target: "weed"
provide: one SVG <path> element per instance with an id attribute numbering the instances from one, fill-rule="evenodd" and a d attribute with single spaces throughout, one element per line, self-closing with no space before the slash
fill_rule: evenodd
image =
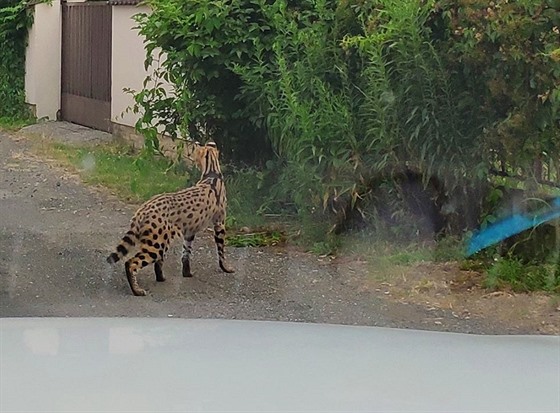
<path id="1" fill-rule="evenodd" d="M 29 6 L 27 2 L 19 0 L 1 0 L 0 6 L 0 49 L 0 128 L 11 125 L 20 117 L 28 117 L 28 110 L 25 104 L 25 59 L 28 36 L 28 31 L 33 21 L 33 13 L 29 12 Z"/>
<path id="2" fill-rule="evenodd" d="M 460 270 L 466 271 L 483 272 L 487 270 L 488 269 L 488 265 L 487 261 L 479 259 L 467 259 L 460 262 L 460 267 L 459 265 Z"/>
<path id="3" fill-rule="evenodd" d="M 366 261 L 371 275 L 379 281 L 389 281 L 398 274 L 402 272 L 402 267 L 410 266 L 416 263 L 423 262 L 432 261 L 433 257 L 433 244 L 424 244 L 413 242 L 406 244 L 402 243 L 398 244 L 394 242 L 380 239 L 375 232 L 361 232 L 354 234 L 350 234 L 341 238 L 341 245 L 340 250 L 342 253 L 357 256 L 361 259 Z"/>
<path id="4" fill-rule="evenodd" d="M 34 119 L 30 117 L 23 117 L 17 116 L 19 117 L 0 117 L 0 130 L 16 131 L 26 126 L 34 123 Z"/>
<path id="5" fill-rule="evenodd" d="M 320 255 L 332 255 L 337 251 L 340 246 L 340 240 L 336 237 L 327 237 L 327 241 L 321 241 L 313 243 L 309 251 L 315 254 Z"/>
<path id="6" fill-rule="evenodd" d="M 289 225 L 292 230 L 290 239 L 297 244 L 304 247 L 313 253 L 320 255 L 330 255 L 335 253 L 341 246 L 341 238 L 331 231 L 331 223 L 323 213 L 315 210 L 309 211 L 302 209 L 299 212 L 295 221 Z"/>
<path id="7" fill-rule="evenodd" d="M 560 278 L 555 272 L 555 266 L 551 264 L 525 264 L 520 259 L 510 256 L 508 257 L 498 258 L 492 266 L 487 270 L 485 279 L 483 284 L 486 288 L 495 289 L 511 288 L 515 292 L 525 292 L 541 290 L 552 292 L 560 292 Z"/>
<path id="8" fill-rule="evenodd" d="M 238 247 L 248 247 L 269 246 L 273 246 L 278 245 L 284 241 L 284 235 L 278 231 L 271 231 L 269 232 L 262 232 L 246 234 L 239 234 L 231 235 L 227 236 L 226 240 L 227 246 Z"/>

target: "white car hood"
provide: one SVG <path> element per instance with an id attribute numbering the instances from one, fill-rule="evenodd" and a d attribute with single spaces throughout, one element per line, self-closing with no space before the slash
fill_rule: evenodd
<path id="1" fill-rule="evenodd" d="M 0 319 L 0 412 L 86 411 L 90 412 L 253 411 L 365 411 L 418 412 L 496 411 L 506 412 L 527 411 L 560 412 L 560 336 L 487 336 L 367 327 L 271 322 L 214 320 L 102 318 L 47 318 L 11 319 Z"/>

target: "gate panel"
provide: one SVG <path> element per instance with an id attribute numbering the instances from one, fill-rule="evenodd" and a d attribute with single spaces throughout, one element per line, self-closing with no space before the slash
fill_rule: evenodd
<path id="1" fill-rule="evenodd" d="M 62 74 L 61 115 L 64 120 L 105 131 L 111 132 L 111 69 L 112 7 L 106 3 L 89 2 L 91 3 L 62 3 Z"/>

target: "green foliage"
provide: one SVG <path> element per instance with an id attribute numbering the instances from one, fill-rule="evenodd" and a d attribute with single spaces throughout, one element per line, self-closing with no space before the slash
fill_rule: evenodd
<path id="1" fill-rule="evenodd" d="M 477 157 L 476 130 L 465 130 L 466 124 L 456 102 L 452 100 L 446 71 L 429 41 L 429 31 L 423 27 L 430 8 L 417 8 L 417 2 L 383 2 L 384 10 L 380 11 L 381 2 L 371 2 L 366 5 L 320 1 L 298 2 L 303 10 L 293 11 L 288 3 L 278 2 L 266 10 L 275 36 L 271 54 L 259 56 L 252 64 L 234 68 L 244 82 L 242 90 L 252 97 L 267 127 L 270 140 L 284 162 L 278 187 L 280 196 L 290 195 L 299 213 L 309 213 L 309 209 L 322 208 L 339 217 L 362 204 L 361 200 L 380 182 L 380 177 L 392 177 L 396 172 L 409 168 L 419 170 L 426 177 L 437 174 L 449 184 L 449 190 L 472 175 Z M 362 34 L 349 36 L 337 16 L 344 15 L 345 8 L 352 11 L 354 33 L 360 26 Z"/>
<path id="2" fill-rule="evenodd" d="M 283 242 L 284 238 L 281 232 L 275 231 L 270 231 L 266 232 L 261 232 L 245 234 L 241 234 L 227 235 L 226 242 L 227 246 L 238 247 L 249 247 L 270 246 L 274 246 L 278 245 Z"/>
<path id="3" fill-rule="evenodd" d="M 142 115 L 137 127 L 145 132 L 149 146 L 157 148 L 157 131 L 164 131 L 173 137 L 214 138 L 228 160 L 245 160 L 259 168 L 248 173 L 245 180 L 230 182 L 230 207 L 238 218 L 247 210 L 247 222 L 264 211 L 297 213 L 303 238 L 322 251 L 331 250 L 338 242 L 324 238 L 350 219 L 377 224 L 383 213 L 396 237 L 412 238 L 422 223 L 411 211 L 405 183 L 394 177 L 411 172 L 420 177 L 430 199 L 455 233 L 479 224 L 481 211 L 489 212 L 502 201 L 503 190 L 495 187 L 495 173 L 550 182 L 559 179 L 560 109 L 560 64 L 558 3 L 554 1 L 485 1 L 347 0 L 211 0 L 147 0 L 154 13 L 139 15 L 137 19 L 147 46 L 146 66 L 154 68 L 141 91 L 135 92 L 136 107 Z M 237 191 L 249 193 L 248 199 L 259 200 L 251 208 Z M 457 249 L 449 248 L 441 258 L 458 256 Z M 389 206 L 383 205 L 384 193 L 394 196 Z"/>
<path id="4" fill-rule="evenodd" d="M 251 104 L 249 97 L 239 94 L 241 79 L 232 71 L 233 67 L 251 60 L 257 52 L 266 49 L 269 28 L 261 10 L 266 4 L 265 0 L 204 1 L 192 0 L 147 0 L 153 12 L 136 16 L 141 34 L 145 36 L 147 53 L 146 68 L 153 67 L 153 74 L 146 79 L 143 90 L 135 93 L 136 106 L 134 110 L 143 114 L 137 125 L 152 142 L 157 139 L 156 130 L 164 131 L 172 137 L 189 136 L 197 141 L 212 138 L 217 142 L 226 158 L 231 158 L 254 161 L 261 152 L 269 149 L 263 131 L 257 124 L 250 122 L 248 108 Z M 164 87 L 163 81 L 170 83 L 170 89 Z M 153 56 L 155 51 L 159 51 L 155 61 Z"/>
<path id="5" fill-rule="evenodd" d="M 487 271 L 484 286 L 491 289 L 497 289 L 510 288 L 515 292 L 525 292 L 541 290 L 553 292 L 560 292 L 560 276 L 552 264 L 524 264 L 521 260 L 511 257 L 499 258 Z"/>
<path id="6" fill-rule="evenodd" d="M 329 218 L 321 209 L 315 208 L 310 208 L 305 210 L 301 210 L 298 217 L 299 219 L 291 227 L 292 231 L 289 238 L 295 243 L 304 247 L 314 253 L 320 255 L 329 255 L 335 253 L 341 245 L 341 239 L 332 230 L 332 224 L 329 220 Z"/>
<path id="7" fill-rule="evenodd" d="M 434 22 L 441 40 L 437 43 L 447 67 L 454 73 L 454 86 L 477 98 L 479 117 L 483 118 L 485 131 L 481 139 L 487 163 L 493 164 L 504 172 L 516 174 L 521 170 L 526 177 L 533 177 L 537 180 L 556 180 L 560 177 L 557 162 L 560 145 L 560 4 L 554 0 L 539 1 L 535 0 L 519 1 L 498 0 L 490 3 L 482 0 L 438 1 Z"/>
<path id="8" fill-rule="evenodd" d="M 420 8 L 415 1 L 380 1 L 371 3 L 371 9 L 362 11 L 358 18 L 363 21 L 364 31 L 362 35 L 345 37 L 343 44 L 363 62 L 363 88 L 366 99 L 363 113 L 381 113 L 383 116 L 369 116 L 365 138 L 369 142 L 380 140 L 376 145 L 365 148 L 366 152 L 387 147 L 392 149 L 392 156 L 399 163 L 406 163 L 410 169 L 420 171 L 424 177 L 436 176 L 453 186 L 452 178 L 460 180 L 466 177 L 473 179 L 477 164 L 477 135 L 480 131 L 475 123 L 467 124 L 464 115 L 466 102 L 452 90 L 448 72 L 437 51 L 431 43 L 431 31 L 426 27 L 431 9 L 431 2 Z"/>
<path id="9" fill-rule="evenodd" d="M 492 247 L 482 251 L 461 263 L 461 269 L 476 271 L 485 274 L 484 286 L 491 289 L 510 289 L 516 292 L 524 292 L 541 290 L 546 291 L 560 293 L 560 251 L 558 247 L 558 228 L 554 225 L 543 224 L 531 230 L 510 238 Z"/>
<path id="10" fill-rule="evenodd" d="M 239 169 L 229 165 L 224 165 L 223 170 L 227 190 L 228 200 L 228 226 L 237 228 L 248 227 L 252 229 L 265 226 L 266 222 L 264 214 L 267 210 L 266 206 L 268 198 L 268 187 L 265 183 L 265 177 L 263 173 L 253 168 L 247 168 Z"/>
<path id="11" fill-rule="evenodd" d="M 9 123 L 13 125 L 18 119 L 30 117 L 25 105 L 25 87 L 24 83 L 25 73 L 25 54 L 28 30 L 32 22 L 32 17 L 27 10 L 27 2 L 20 0 L 2 0 L 0 7 L 0 114 L 3 124 Z"/>
<path id="12" fill-rule="evenodd" d="M 298 210 L 302 211 L 314 207 L 321 207 L 331 195 L 343 195 L 355 184 L 351 178 L 357 151 L 352 123 L 350 85 L 346 78 L 346 68 L 338 42 L 330 33 L 335 25 L 334 2 L 322 1 L 299 1 L 300 9 L 290 8 L 287 2 L 279 1 L 265 10 L 275 35 L 270 55 L 261 54 L 249 65 L 235 67 L 236 71 L 244 81 L 243 92 L 253 97 L 259 118 L 266 125 L 271 142 L 285 164 L 280 180 L 290 184 L 279 187 L 284 194 L 291 193 Z"/>
<path id="13" fill-rule="evenodd" d="M 34 122 L 34 120 L 29 116 L 26 117 L 25 112 L 23 113 L 17 114 L 14 116 L 10 116 L 0 117 L 0 129 L 11 131 L 16 131 Z"/>

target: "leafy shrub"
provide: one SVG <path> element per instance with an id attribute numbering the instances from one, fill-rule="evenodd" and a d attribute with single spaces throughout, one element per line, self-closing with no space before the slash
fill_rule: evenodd
<path id="1" fill-rule="evenodd" d="M 262 10 L 267 2 L 263 0 L 204 1 L 190 0 L 147 0 L 153 13 L 136 15 L 140 32 L 146 39 L 147 58 L 145 63 L 146 67 L 154 67 L 153 74 L 147 78 L 143 89 L 135 94 L 136 108 L 142 115 L 137 125 L 151 141 L 157 140 L 157 130 L 162 131 L 175 138 L 179 133 L 197 140 L 212 138 L 218 143 L 226 158 L 254 161 L 263 155 L 270 155 L 263 131 L 256 123 L 250 121 L 250 99 L 240 93 L 241 80 L 233 70 L 234 66 L 247 63 L 261 50 L 265 50 L 270 31 Z M 169 84 L 170 88 L 164 87 L 164 81 Z"/>
<path id="2" fill-rule="evenodd" d="M 156 141 L 158 128 L 173 136 L 210 137 L 216 140 L 229 160 L 249 162 L 263 171 L 271 188 L 266 202 L 291 206 L 304 222 L 312 221 L 325 233 L 349 217 L 366 218 L 385 186 L 397 194 L 390 216 L 409 216 L 406 181 L 394 180 L 397 175 L 415 174 L 427 189 L 435 177 L 439 183 L 427 192 L 443 221 L 434 226 L 458 232 L 477 225 L 492 188 L 492 174 L 519 175 L 522 179 L 553 180 L 558 178 L 559 116 L 558 15 L 555 1 L 481 1 L 347 0 L 215 0 L 204 2 L 193 0 L 147 0 L 154 13 L 138 15 L 139 28 L 147 40 L 147 66 L 155 64 L 155 73 L 146 80 L 144 89 L 135 94 L 136 110 L 143 112 L 138 127 L 146 132 L 148 141 Z M 270 175 L 264 167 L 271 160 L 277 169 Z M 152 59 L 152 52 L 161 50 L 159 62 Z"/>
<path id="3" fill-rule="evenodd" d="M 8 123 L 7 119 L 11 119 L 11 124 L 16 119 L 29 117 L 25 104 L 25 87 L 24 83 L 25 73 L 25 54 L 27 43 L 27 34 L 33 18 L 27 11 L 25 1 L 17 0 L 3 0 L 0 6 L 0 42 L 1 46 L 0 51 L 0 103 L 0 117 L 5 119 L 4 123 Z"/>
<path id="4" fill-rule="evenodd" d="M 560 5 L 556 0 L 493 1 L 473 0 L 451 1 L 446 0 L 437 2 L 432 16 L 433 28 L 437 33 L 440 55 L 453 76 L 454 88 L 463 90 L 478 101 L 479 105 L 472 121 L 481 122 L 485 129 L 480 141 L 483 146 L 482 154 L 492 166 L 503 174 L 516 174 L 520 172 L 527 178 L 555 180 L 559 178 L 559 166 L 557 162 L 560 145 L 560 49 L 558 41 L 560 26 Z"/>

